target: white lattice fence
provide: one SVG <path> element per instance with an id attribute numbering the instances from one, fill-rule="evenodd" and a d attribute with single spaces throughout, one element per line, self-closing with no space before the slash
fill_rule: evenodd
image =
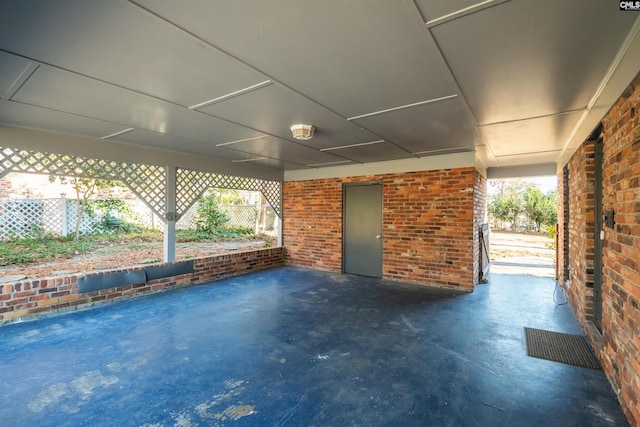
<path id="1" fill-rule="evenodd" d="M 63 234 L 62 224 L 63 218 L 63 199 L 44 199 L 40 200 L 29 200 L 33 202 L 41 201 L 43 206 L 42 216 L 44 231 L 51 234 L 59 235 Z M 68 214 L 67 219 L 68 221 Z"/>
<path id="2" fill-rule="evenodd" d="M 93 230 L 95 225 L 99 224 L 102 220 L 102 215 L 99 213 L 89 213 L 85 207 L 85 212 L 82 216 L 79 228 L 79 233 L 89 233 Z M 78 202 L 75 200 L 71 200 L 67 199 L 67 207 L 66 211 L 67 221 L 67 234 L 74 234 L 78 215 Z"/>
<path id="3" fill-rule="evenodd" d="M 77 204 L 76 200 L 50 199 L 0 199 L 0 238 L 4 240 L 12 238 L 40 237 L 43 233 L 57 235 L 74 233 L 77 215 Z M 101 215 L 92 215 L 84 214 L 80 226 L 80 232 L 84 233 L 92 231 L 94 224 L 101 222 Z M 64 224 L 66 218 L 66 231 Z"/>
<path id="4" fill-rule="evenodd" d="M 228 215 L 229 219 L 228 226 L 233 226 L 246 227 L 254 230 L 256 225 L 257 210 L 254 206 L 232 205 L 222 205 L 221 209 Z"/>
<path id="5" fill-rule="evenodd" d="M 193 205 L 208 189 L 215 188 L 232 189 L 252 191 L 260 191 L 272 206 L 277 215 L 280 215 L 281 195 L 281 183 L 274 181 L 269 181 L 245 177 L 240 177 L 179 168 L 177 170 L 177 186 L 176 191 L 177 197 L 176 204 L 177 212 L 180 216 L 184 215 Z"/>
<path id="6" fill-rule="evenodd" d="M 117 180 L 123 183 L 158 216 L 164 219 L 165 213 L 166 177 L 167 168 L 163 166 L 107 160 L 66 154 L 50 153 L 4 147 L 0 147 L 0 178 L 11 172 L 32 173 L 106 180 Z M 281 182 L 272 181 L 177 168 L 176 173 L 176 213 L 178 218 L 185 214 L 194 203 L 210 188 L 219 188 L 258 191 L 262 193 L 277 215 L 281 215 Z"/>
<path id="7" fill-rule="evenodd" d="M 195 228 L 194 220 L 196 215 L 197 205 L 194 204 L 184 213 L 176 223 L 176 229 L 184 230 L 188 229 Z"/>
<path id="8" fill-rule="evenodd" d="M 48 153 L 0 147 L 0 177 L 9 172 L 36 173 L 60 176 L 71 176 L 85 178 L 121 181 L 137 196 L 142 200 L 158 215 L 162 216 L 164 212 L 165 180 L 165 168 L 160 166 L 134 163 L 112 161 L 65 154 Z"/>
<path id="9" fill-rule="evenodd" d="M 228 215 L 229 219 L 228 226 L 236 226 L 247 227 L 254 230 L 256 226 L 257 216 L 258 212 L 256 206 L 240 205 L 220 205 L 220 209 Z M 180 219 L 176 224 L 176 229 L 188 229 L 196 227 L 194 223 L 196 215 L 196 205 L 193 205 L 188 211 L 184 213 Z"/>
<path id="10" fill-rule="evenodd" d="M 27 235 L 35 228 L 43 228 L 43 203 L 39 200 L 13 199 L 0 200 L 0 235 L 3 239 L 7 239 L 15 237 L 22 237 Z"/>

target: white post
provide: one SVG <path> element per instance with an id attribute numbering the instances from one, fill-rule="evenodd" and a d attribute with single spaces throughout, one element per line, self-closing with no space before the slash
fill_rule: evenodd
<path id="1" fill-rule="evenodd" d="M 283 246 L 283 239 L 282 224 L 282 220 L 280 216 L 277 216 L 277 221 L 276 225 L 278 229 L 278 233 L 277 246 L 279 247 Z"/>
<path id="2" fill-rule="evenodd" d="M 176 254 L 175 245 L 175 228 L 177 219 L 176 206 L 176 166 L 167 166 L 166 177 L 165 211 L 165 218 L 166 220 L 164 234 L 164 262 L 171 262 L 175 261 Z"/>
<path id="3" fill-rule="evenodd" d="M 283 202 L 284 198 L 283 191 L 283 183 L 281 183 L 280 188 L 280 215 L 277 215 L 278 238 L 277 243 L 279 248 L 283 246 L 283 225 L 282 218 L 284 215 L 284 211 Z"/>
<path id="4" fill-rule="evenodd" d="M 256 215 L 254 225 L 254 234 L 258 234 L 259 230 L 259 223 L 261 212 L 257 204 L 253 206 L 254 207 Z"/>
<path id="5" fill-rule="evenodd" d="M 64 237 L 68 235 L 68 215 L 67 213 L 68 205 L 65 193 L 61 193 L 61 237 Z"/>

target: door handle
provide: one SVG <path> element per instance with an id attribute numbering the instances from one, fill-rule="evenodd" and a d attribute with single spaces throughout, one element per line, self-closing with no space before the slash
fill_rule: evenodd
<path id="1" fill-rule="evenodd" d="M 381 237 L 381 235 L 376 235 L 376 239 L 380 239 Z"/>

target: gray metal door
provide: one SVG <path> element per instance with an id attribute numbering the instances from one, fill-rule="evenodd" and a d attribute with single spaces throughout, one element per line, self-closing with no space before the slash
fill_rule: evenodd
<path id="1" fill-rule="evenodd" d="M 345 184 L 343 189 L 344 201 L 343 240 L 343 269 L 345 273 L 374 277 L 382 277 L 382 184 L 355 185 Z"/>

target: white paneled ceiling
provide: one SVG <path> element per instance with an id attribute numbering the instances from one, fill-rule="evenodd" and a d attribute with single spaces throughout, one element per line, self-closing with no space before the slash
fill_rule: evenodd
<path id="1" fill-rule="evenodd" d="M 169 150 L 225 162 L 288 171 L 401 160 L 452 153 L 475 152 L 478 163 L 490 168 L 560 163 L 595 127 L 598 121 L 640 68 L 639 14 L 620 11 L 616 2 L 597 0 L 324 0 L 181 0 L 93 0 L 20 0 L 0 4 L 0 125 L 85 136 L 104 144 L 116 143 Z M 314 138 L 305 142 L 292 139 L 290 125 L 307 122 L 317 127 Z"/>

